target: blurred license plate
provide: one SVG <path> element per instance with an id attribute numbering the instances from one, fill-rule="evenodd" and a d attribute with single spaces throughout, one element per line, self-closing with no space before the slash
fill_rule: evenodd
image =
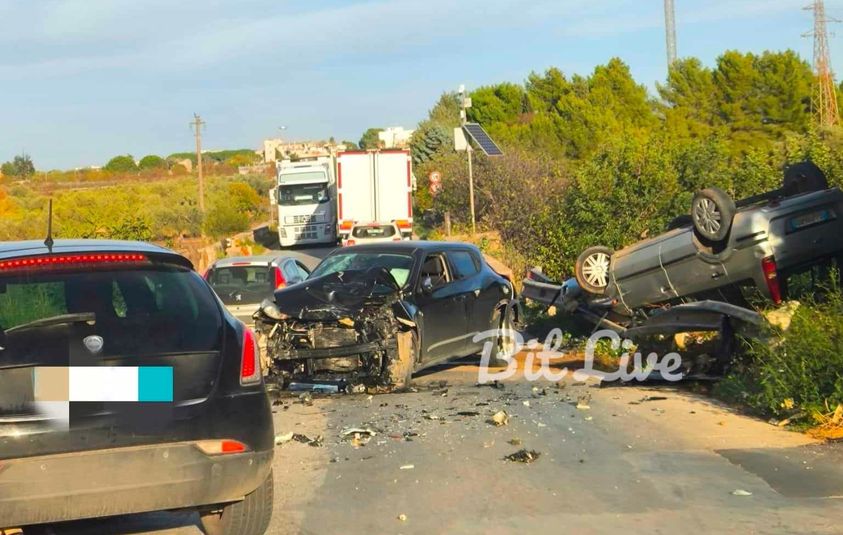
<path id="1" fill-rule="evenodd" d="M 813 212 L 789 219 L 788 230 L 792 232 L 811 226 L 827 222 L 835 219 L 835 215 L 830 209 L 826 209 Z"/>

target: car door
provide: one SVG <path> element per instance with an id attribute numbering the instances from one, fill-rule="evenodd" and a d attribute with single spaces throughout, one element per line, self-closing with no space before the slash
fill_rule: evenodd
<path id="1" fill-rule="evenodd" d="M 475 335 L 488 329 L 494 303 L 489 302 L 497 298 L 490 280 L 485 280 L 481 260 L 477 254 L 469 250 L 452 250 L 445 253 L 452 269 L 459 294 L 464 297 L 463 306 L 466 324 L 465 354 L 482 349 L 482 344 L 473 342 Z"/>
<path id="2" fill-rule="evenodd" d="M 428 254 L 423 260 L 415 290 L 416 303 L 421 314 L 421 360 L 425 363 L 455 356 L 461 356 L 465 348 L 466 317 L 465 312 L 464 296 L 457 285 L 444 254 L 440 252 Z M 422 289 L 427 278 L 432 283 L 428 290 Z"/>

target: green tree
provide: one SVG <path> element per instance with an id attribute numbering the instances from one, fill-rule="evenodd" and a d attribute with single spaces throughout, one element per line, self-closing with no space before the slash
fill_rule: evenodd
<path id="1" fill-rule="evenodd" d="M 36 172 L 31 158 L 28 154 L 22 153 L 22 154 L 15 156 L 12 161 L 3 163 L 0 169 L 3 175 L 21 178 L 27 178 L 32 176 Z"/>
<path id="2" fill-rule="evenodd" d="M 355 142 L 351 141 L 345 140 L 340 143 L 346 147 L 346 150 L 358 150 L 359 148 L 358 146 Z"/>
<path id="3" fill-rule="evenodd" d="M 366 150 L 371 149 L 375 149 L 379 148 L 381 143 L 379 139 L 378 134 L 384 130 L 381 128 L 370 128 L 365 131 L 360 140 L 358 144 L 360 149 Z"/>
<path id="4" fill-rule="evenodd" d="M 137 167 L 141 170 L 163 169 L 166 168 L 166 161 L 162 158 L 156 155 L 147 155 L 142 158 L 139 162 Z"/>
<path id="5" fill-rule="evenodd" d="M 119 173 L 132 172 L 137 170 L 137 166 L 132 155 L 120 155 L 112 158 L 104 167 L 107 171 Z"/>

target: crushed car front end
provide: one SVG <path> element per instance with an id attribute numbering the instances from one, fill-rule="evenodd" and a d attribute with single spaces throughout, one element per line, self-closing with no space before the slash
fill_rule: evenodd
<path id="1" fill-rule="evenodd" d="M 401 336 L 415 328 L 408 304 L 401 299 L 401 291 L 385 270 L 376 269 L 365 271 L 349 271 L 329 274 L 277 292 L 269 311 L 265 305 L 255 316 L 257 329 L 267 337 L 267 351 L 271 366 L 271 376 L 282 388 L 296 382 L 331 384 L 342 390 L 363 387 L 389 386 L 396 381 L 390 373 L 390 364 L 402 358 L 411 358 L 399 351 Z"/>

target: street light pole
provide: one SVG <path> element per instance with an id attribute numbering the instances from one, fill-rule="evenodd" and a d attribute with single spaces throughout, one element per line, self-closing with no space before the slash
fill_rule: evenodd
<path id="1" fill-rule="evenodd" d="M 468 162 L 469 184 L 469 195 L 471 226 L 471 231 L 472 237 L 476 232 L 475 202 L 474 199 L 473 173 L 472 158 L 472 149 L 470 141 L 466 141 L 466 149 Z M 466 99 L 464 85 L 460 85 L 459 90 L 460 105 L 461 109 L 460 114 L 460 123 L 461 127 L 465 126 L 467 119 L 467 114 L 466 110 L 470 105 L 470 101 Z"/>

